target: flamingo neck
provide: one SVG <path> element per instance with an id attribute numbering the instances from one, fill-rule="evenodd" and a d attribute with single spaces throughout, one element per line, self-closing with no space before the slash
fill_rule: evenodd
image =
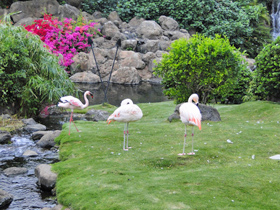
<path id="1" fill-rule="evenodd" d="M 85 104 L 82 105 L 81 108 L 82 109 L 86 108 L 89 104 L 89 99 L 88 101 L 87 97 L 85 92 L 84 95 Z"/>
<path id="2" fill-rule="evenodd" d="M 191 97 L 188 99 L 188 103 L 192 103 L 193 99 L 193 97 Z"/>

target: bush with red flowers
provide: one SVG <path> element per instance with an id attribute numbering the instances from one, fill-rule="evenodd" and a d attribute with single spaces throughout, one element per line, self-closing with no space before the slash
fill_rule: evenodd
<path id="1" fill-rule="evenodd" d="M 77 53 L 83 51 L 87 51 L 89 46 L 88 41 L 88 37 L 92 37 L 97 34 L 101 34 L 99 30 L 94 28 L 97 23 L 93 22 L 85 23 L 84 19 L 80 16 L 76 22 L 70 18 L 66 18 L 61 21 L 54 17 L 50 14 L 44 14 L 44 18 L 40 20 L 35 20 L 33 25 L 25 26 L 26 30 L 35 34 L 39 36 L 42 41 L 46 44 L 45 47 L 49 49 L 53 54 L 58 55 L 62 55 L 60 62 L 61 65 L 66 67 L 66 69 L 74 62 L 72 59 Z"/>

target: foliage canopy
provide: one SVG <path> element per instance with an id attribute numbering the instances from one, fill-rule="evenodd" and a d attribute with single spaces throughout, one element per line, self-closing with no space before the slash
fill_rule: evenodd
<path id="1" fill-rule="evenodd" d="M 38 114 L 42 105 L 53 101 L 57 101 L 61 96 L 75 92 L 75 85 L 69 80 L 68 76 L 63 67 L 59 66 L 59 57 L 50 53 L 43 45 L 43 43 L 38 36 L 33 35 L 27 31 L 22 27 L 16 27 L 4 22 L 0 24 L 0 79 L 0 103 L 5 106 L 17 108 L 21 107 L 19 111 L 23 114 L 29 116 Z"/>
<path id="2" fill-rule="evenodd" d="M 198 93 L 201 99 L 202 103 L 206 103 L 211 99 L 225 97 L 230 93 L 230 91 L 238 86 L 238 79 L 242 71 L 248 71 L 240 52 L 235 47 L 230 45 L 229 40 L 221 37 L 220 35 L 216 35 L 214 39 L 200 35 L 195 35 L 188 40 L 186 39 L 181 39 L 174 41 L 171 45 L 169 54 L 164 54 L 162 61 L 158 64 L 154 70 L 156 75 L 162 77 L 162 83 L 165 89 L 163 93 L 175 99 L 177 103 L 185 102 L 192 93 Z"/>
<path id="3" fill-rule="evenodd" d="M 270 32 L 270 17 L 267 9 L 263 4 L 259 3 L 255 0 L 232 1 L 232 0 L 158 0 L 151 1 L 143 0 L 129 0 L 103 1 L 85 0 L 82 4 L 82 9 L 91 14 L 95 11 L 100 11 L 107 15 L 112 11 L 117 11 L 117 12 L 122 20 L 127 22 L 136 16 L 149 20 L 153 20 L 158 21 L 159 17 L 163 15 L 174 18 L 179 23 L 180 27 L 192 31 L 198 32 L 210 37 L 215 37 L 215 34 L 220 34 L 227 37 L 230 41 L 231 44 L 243 51 L 246 50 L 250 57 L 254 58 L 257 54 L 262 49 L 263 45 L 269 43 L 271 39 Z"/>

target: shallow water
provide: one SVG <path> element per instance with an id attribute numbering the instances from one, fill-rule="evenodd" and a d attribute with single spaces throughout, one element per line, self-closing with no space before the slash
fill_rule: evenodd
<path id="1" fill-rule="evenodd" d="M 48 164 L 53 163 L 58 161 L 58 154 L 55 149 L 49 150 L 45 150 L 36 146 L 36 143 L 32 140 L 30 135 L 26 134 L 17 134 L 11 139 L 12 143 L 10 144 L 1 145 L 0 150 L 0 170 L 2 171 L 0 174 L 0 188 L 13 195 L 14 199 L 12 203 L 7 207 L 3 209 L 10 210 L 40 210 L 45 207 L 52 207 L 56 205 L 56 201 L 54 196 L 51 196 L 50 192 L 45 192 L 40 189 L 37 184 L 37 178 L 34 171 L 37 165 L 42 164 Z M 10 167 L 24 167 L 28 169 L 27 173 L 7 177 L 3 174 L 3 170 Z M 37 157 L 23 157 L 22 155 L 27 149 L 35 151 L 39 154 Z"/>
<path id="2" fill-rule="evenodd" d="M 103 86 L 99 83 L 100 84 L 76 84 L 77 88 L 84 92 L 88 90 L 93 93 L 93 99 L 90 99 L 90 105 L 101 104 L 105 102 L 116 106 L 120 106 L 120 104 L 123 99 L 130 98 L 135 104 L 139 103 L 143 103 L 167 101 L 168 99 L 163 93 L 162 85 L 158 84 L 154 84 L 146 82 L 143 82 L 138 85 L 128 85 L 110 84 L 108 88 L 107 94 L 105 99 L 105 91 L 107 83 L 105 82 Z M 84 103 L 83 97 L 81 93 L 80 99 Z"/>

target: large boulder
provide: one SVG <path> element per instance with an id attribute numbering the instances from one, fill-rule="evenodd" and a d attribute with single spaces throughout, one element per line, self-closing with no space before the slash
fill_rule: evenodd
<path id="1" fill-rule="evenodd" d="M 66 4 L 62 6 L 60 4 L 58 13 L 60 14 L 57 15 L 61 20 L 65 18 L 71 18 L 75 20 L 77 20 L 77 19 L 80 14 L 80 10 L 75 7 L 68 4 Z"/>
<path id="2" fill-rule="evenodd" d="M 59 11 L 59 5 L 57 1 L 55 0 L 33 0 L 31 1 L 18 1 L 12 4 L 10 8 L 9 13 L 17 12 L 21 11 L 21 13 L 13 15 L 12 16 L 14 21 L 16 22 L 20 21 L 20 20 L 28 17 L 35 18 L 43 18 L 43 14 L 45 13 L 49 14 L 58 15 Z"/>
<path id="3" fill-rule="evenodd" d="M 119 59 L 123 59 L 122 60 L 120 64 L 120 65 L 124 67 L 133 67 L 137 69 L 144 69 L 145 65 L 145 64 L 142 60 L 140 53 L 138 53 L 131 51 L 122 51 L 120 54 Z"/>
<path id="4" fill-rule="evenodd" d="M 101 31 L 101 32 L 105 37 L 107 39 L 112 39 L 115 35 L 116 37 L 116 34 L 120 33 L 119 29 L 118 28 L 112 21 L 109 21 L 105 23 Z"/>
<path id="5" fill-rule="evenodd" d="M 79 72 L 73 75 L 69 78 L 72 82 L 81 83 L 96 83 L 100 82 L 100 80 L 99 76 L 95 74 L 90 71 L 85 71 L 87 72 Z"/>
<path id="6" fill-rule="evenodd" d="M 100 110 L 96 110 L 93 109 L 89 110 L 85 115 L 87 120 L 88 119 L 89 119 L 93 121 L 106 121 L 108 118 L 110 114 L 106 111 Z"/>
<path id="7" fill-rule="evenodd" d="M 160 16 L 159 21 L 160 24 L 163 30 L 170 30 L 172 31 L 179 30 L 179 26 L 178 22 L 173 19 L 174 18 L 164 16 Z"/>
<path id="8" fill-rule="evenodd" d="M 9 193 L 1 189 L 0 190 L 0 209 L 4 209 L 4 207 L 7 207 L 13 200 L 13 195 L 12 195 Z"/>
<path id="9" fill-rule="evenodd" d="M 200 110 L 202 117 L 202 121 L 221 121 L 220 115 L 218 111 L 213 107 L 202 104 L 199 104 L 198 106 Z M 172 122 L 173 119 L 180 119 L 179 109 L 182 103 L 180 104 L 178 104 L 175 109 L 173 114 L 168 117 L 169 122 Z"/>
<path id="10" fill-rule="evenodd" d="M 158 39 L 162 36 L 163 31 L 161 27 L 154 21 L 149 21 L 145 20 L 147 21 L 143 21 L 136 30 L 137 35 L 142 38 L 145 38 L 153 40 Z"/>
<path id="11" fill-rule="evenodd" d="M 73 58 L 74 63 L 71 65 L 71 69 L 75 72 L 80 72 L 87 71 L 89 68 L 89 54 L 84 52 L 79 52 L 81 53 L 76 54 Z"/>
<path id="12" fill-rule="evenodd" d="M 51 171 L 51 165 L 45 164 L 39 164 L 35 169 L 35 174 L 38 179 L 38 185 L 43 189 L 50 190 L 54 188 L 56 183 L 57 178 L 57 174 Z"/>
<path id="13" fill-rule="evenodd" d="M 111 79 L 113 83 L 124 84 L 139 84 L 141 80 L 138 72 L 135 67 L 123 67 L 112 73 L 112 79 Z"/>
<path id="14" fill-rule="evenodd" d="M 40 131 L 44 131 L 46 130 L 46 126 L 36 122 L 33 118 L 29 118 L 27 119 L 23 119 L 22 122 L 26 125 L 23 129 L 28 132 L 32 133 L 33 132 Z"/>
<path id="15" fill-rule="evenodd" d="M 37 145 L 43 148 L 50 148 L 54 146 L 55 146 L 55 144 L 54 139 L 59 136 L 61 132 L 60 130 L 55 130 L 57 131 L 50 132 L 44 135 L 36 144 Z"/>

